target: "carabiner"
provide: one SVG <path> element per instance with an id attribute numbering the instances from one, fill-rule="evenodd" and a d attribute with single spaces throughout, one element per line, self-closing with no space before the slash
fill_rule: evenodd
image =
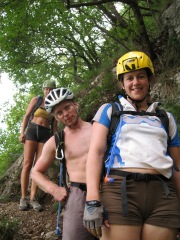
<path id="1" fill-rule="evenodd" d="M 55 154 L 56 159 L 61 160 L 64 158 L 64 153 L 62 149 L 61 150 L 61 157 L 58 157 L 58 149 L 56 149 L 56 156 Z"/>

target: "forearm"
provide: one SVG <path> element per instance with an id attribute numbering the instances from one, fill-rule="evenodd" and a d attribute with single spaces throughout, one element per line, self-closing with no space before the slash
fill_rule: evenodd
<path id="1" fill-rule="evenodd" d="M 100 200 L 99 193 L 100 181 L 102 170 L 102 159 L 100 158 L 95 157 L 90 160 L 87 161 L 86 169 L 86 173 L 87 191 L 87 198 L 86 196 L 87 201 L 94 200 Z"/>
<path id="2" fill-rule="evenodd" d="M 26 142 L 25 141 L 25 131 L 27 126 L 28 120 L 27 118 L 24 118 L 21 129 L 21 132 L 19 137 L 19 141 L 22 143 Z"/>
<path id="3" fill-rule="evenodd" d="M 64 188 L 59 186 L 55 183 L 48 179 L 47 176 L 42 173 L 35 171 L 32 170 L 31 176 L 32 178 L 36 183 L 39 188 L 45 192 L 51 195 L 58 201 L 63 201 L 65 198 L 67 194 L 65 189 Z"/>
<path id="4" fill-rule="evenodd" d="M 32 170 L 31 176 L 32 178 L 32 180 L 34 180 L 38 186 L 40 188 L 45 192 L 49 194 L 53 195 L 54 191 L 55 187 L 56 189 L 56 184 L 52 182 L 52 181 L 47 178 L 47 176 L 42 173 Z"/>
<path id="5" fill-rule="evenodd" d="M 24 135 L 28 122 L 29 118 L 26 116 L 25 116 L 22 123 L 21 130 L 21 135 Z"/>
<path id="6" fill-rule="evenodd" d="M 108 131 L 108 128 L 96 122 L 93 123 L 93 128 L 91 140 L 90 147 L 88 154 L 87 162 L 86 167 L 86 171 L 87 191 L 87 201 L 94 200 L 100 200 L 99 191 L 100 185 L 100 181 L 102 174 L 103 159 L 106 148 Z"/>
<path id="7" fill-rule="evenodd" d="M 171 158 L 172 156 L 174 167 L 173 175 L 172 177 L 172 181 L 173 181 L 178 195 L 179 201 L 180 203 L 180 148 L 178 147 L 171 147 L 170 149 L 169 147 L 169 151 Z"/>
<path id="8" fill-rule="evenodd" d="M 172 178 L 172 180 L 175 186 L 179 201 L 180 203 L 180 172 L 174 171 Z"/>

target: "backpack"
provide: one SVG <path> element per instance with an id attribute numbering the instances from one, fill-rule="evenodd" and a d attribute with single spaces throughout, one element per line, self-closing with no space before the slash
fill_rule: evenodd
<path id="1" fill-rule="evenodd" d="M 66 161 L 64 153 L 64 131 L 61 129 L 54 134 L 56 146 L 56 156 L 55 156 L 57 160 L 59 160 L 62 167 L 62 171 L 60 173 L 59 180 L 61 177 L 62 181 L 62 184 L 65 188 L 68 193 L 69 191 L 69 189 L 67 185 L 67 174 L 68 176 L 66 165 Z"/>
<path id="2" fill-rule="evenodd" d="M 29 122 L 33 119 L 34 113 L 39 107 L 42 103 L 43 99 L 43 97 L 38 95 L 37 98 L 37 100 L 35 105 L 31 113 L 29 120 Z"/>
<path id="3" fill-rule="evenodd" d="M 169 135 L 169 119 L 167 113 L 164 109 L 157 108 L 156 111 L 156 113 L 147 112 L 143 111 L 141 112 L 129 111 L 123 111 L 123 108 L 121 104 L 116 102 L 111 102 L 112 108 L 111 122 L 110 124 L 109 131 L 107 139 L 107 147 L 104 156 L 103 161 L 102 179 L 105 175 L 105 165 L 104 163 L 109 153 L 111 145 L 111 141 L 113 134 L 115 134 L 117 126 L 118 126 L 120 119 L 121 115 L 123 114 L 127 114 L 143 116 L 144 115 L 153 116 L 157 116 L 161 121 L 166 131 L 168 137 L 168 141 L 167 142 L 169 143 L 171 139 Z M 120 112 L 119 108 L 119 106 L 121 110 L 122 109 Z"/>

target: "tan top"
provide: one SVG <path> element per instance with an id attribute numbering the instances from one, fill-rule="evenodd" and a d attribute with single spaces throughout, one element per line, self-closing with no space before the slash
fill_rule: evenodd
<path id="1" fill-rule="evenodd" d="M 52 120 L 52 116 L 53 118 L 52 114 L 49 114 L 43 107 L 39 107 L 34 113 L 35 118 L 36 117 L 40 117 L 43 118 L 47 120 Z"/>

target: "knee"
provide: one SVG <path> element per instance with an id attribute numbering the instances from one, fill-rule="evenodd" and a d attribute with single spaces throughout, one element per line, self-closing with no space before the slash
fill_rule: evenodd
<path id="1" fill-rule="evenodd" d="M 24 162 L 22 171 L 26 172 L 30 172 L 31 168 L 32 168 L 32 164 L 30 163 L 25 163 Z"/>

